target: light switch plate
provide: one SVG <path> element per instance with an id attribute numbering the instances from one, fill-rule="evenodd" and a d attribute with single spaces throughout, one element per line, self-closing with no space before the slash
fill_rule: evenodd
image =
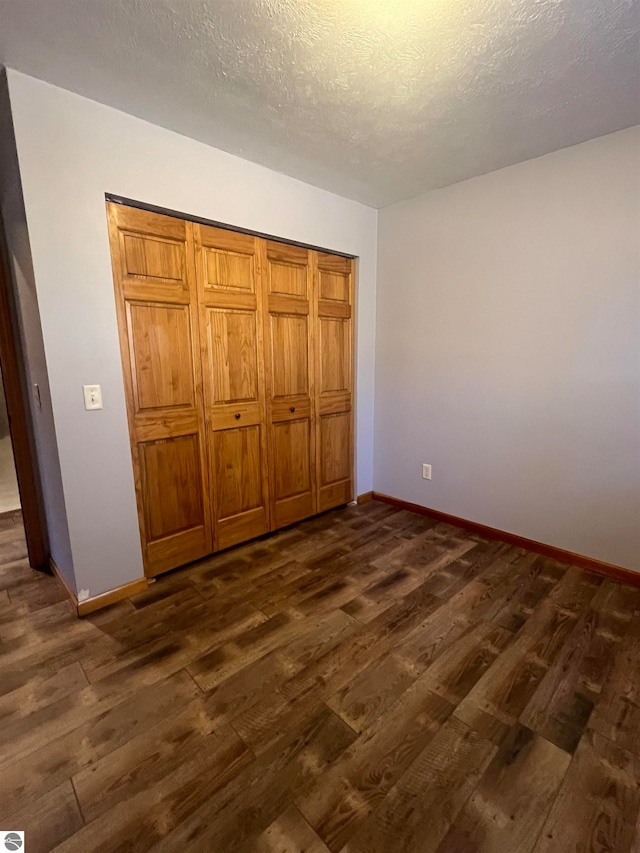
<path id="1" fill-rule="evenodd" d="M 85 410 L 89 411 L 94 410 L 101 410 L 103 406 L 102 402 L 101 385 L 84 385 L 83 388 Z"/>
<path id="2" fill-rule="evenodd" d="M 422 477 L 425 479 L 431 480 L 432 470 L 432 466 L 429 464 L 424 463 L 422 466 Z"/>

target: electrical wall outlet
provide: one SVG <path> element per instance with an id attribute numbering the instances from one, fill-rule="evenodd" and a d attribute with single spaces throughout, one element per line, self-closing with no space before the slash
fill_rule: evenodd
<path id="1" fill-rule="evenodd" d="M 422 475 L 423 479 L 432 480 L 432 466 L 429 464 L 423 463 L 422 468 Z"/>

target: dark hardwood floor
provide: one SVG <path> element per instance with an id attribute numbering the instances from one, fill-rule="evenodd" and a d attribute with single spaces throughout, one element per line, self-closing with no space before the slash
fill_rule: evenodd
<path id="1" fill-rule="evenodd" d="M 534 853 L 623 852 L 640 850 L 640 590 L 376 502 L 337 511 L 162 577 L 143 594 L 79 621 L 56 580 L 29 570 L 19 523 L 0 528 L 0 828 L 26 830 L 26 851 L 252 851 L 256 853 L 395 853 Z"/>

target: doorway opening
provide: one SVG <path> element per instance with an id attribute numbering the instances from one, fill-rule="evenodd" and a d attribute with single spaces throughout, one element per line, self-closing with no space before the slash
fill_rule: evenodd
<path id="1" fill-rule="evenodd" d="M 0 476 L 0 565 L 28 557 L 30 567 L 50 572 L 50 556 L 39 472 L 37 462 L 32 418 L 28 403 L 29 388 L 19 333 L 18 316 L 10 281 L 3 227 L 0 221 Z"/>
<path id="2" fill-rule="evenodd" d="M 4 390 L 4 383 L 0 383 L 0 519 L 16 516 L 21 513 L 20 498 L 13 449 L 9 427 L 9 421 Z"/>

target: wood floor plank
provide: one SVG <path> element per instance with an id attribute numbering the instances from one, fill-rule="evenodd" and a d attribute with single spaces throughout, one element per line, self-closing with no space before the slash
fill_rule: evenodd
<path id="1" fill-rule="evenodd" d="M 54 603 L 48 606 L 31 612 L 25 607 L 11 605 L 3 611 L 0 607 L 0 641 L 8 641 L 17 639 L 41 630 L 45 627 L 49 628 L 62 625 L 69 627 L 77 620 L 77 614 L 69 600 Z"/>
<path id="2" fill-rule="evenodd" d="M 182 671 L 166 679 L 127 693 L 114 688 L 102 695 L 96 695 L 92 687 L 80 689 L 73 702 L 66 698 L 45 708 L 46 716 L 37 712 L 20 720 L 24 734 L 19 736 L 8 734 L 7 746 L 3 747 L 4 756 L 3 771 L 0 775 L 0 801 L 6 804 L 39 794 L 95 762 L 186 704 L 199 694 L 198 688 L 186 672 Z"/>
<path id="3" fill-rule="evenodd" d="M 455 714 L 482 735 L 501 739 L 518 720 L 551 666 L 559 655 L 577 622 L 581 607 L 586 608 L 598 584 L 586 576 L 584 581 L 570 570 L 534 611 L 513 642 L 496 661 L 458 706 Z"/>
<path id="4" fill-rule="evenodd" d="M 328 849 L 294 806 L 290 806 L 287 810 L 274 821 L 251 845 L 251 853 L 330 853 Z"/>
<path id="5" fill-rule="evenodd" d="M 44 853 L 53 849 L 82 829 L 83 819 L 70 779 L 56 786 L 13 812 L 4 805 L 2 809 L 3 826 L 25 831 L 25 850 Z"/>
<path id="6" fill-rule="evenodd" d="M 601 615 L 591 608 L 579 620 L 557 658 L 545 675 L 520 717 L 521 722 L 553 743 L 571 753 L 575 750 L 601 693 L 603 684 L 614 662 L 621 638 L 602 626 Z"/>
<path id="7" fill-rule="evenodd" d="M 373 500 L 365 504 L 337 509 L 157 578 L 144 592 L 79 621 L 56 579 L 29 569 L 20 519 L 0 530 L 0 826 L 23 824 L 31 850 L 112 853 L 117 850 L 219 853 L 488 853 L 640 852 L 640 589 Z"/>
<path id="8" fill-rule="evenodd" d="M 571 759 L 567 753 L 524 727 L 515 725 L 487 769 L 475 791 L 454 822 L 437 849 L 437 853 L 459 853 L 464 850 L 481 850 L 485 853 L 531 853 Z"/>
<path id="9" fill-rule="evenodd" d="M 233 736 L 232 730 L 226 729 L 219 734 L 212 733 L 203 743 L 198 751 L 183 762 L 174 763 L 171 772 L 160 779 L 157 783 L 121 800 L 110 809 L 89 822 L 56 849 L 61 853 L 85 853 L 90 850 L 94 853 L 111 853 L 115 850 L 147 851 L 151 849 L 204 802 L 208 801 L 217 791 L 223 788 L 255 759 L 239 738 Z"/>
<path id="10" fill-rule="evenodd" d="M 382 799 L 453 711 L 453 706 L 424 687 L 418 680 L 401 697 L 389 712 L 361 735 L 357 742 L 326 771 L 311 789 L 297 794 L 296 804 L 306 819 L 331 850 L 340 849 Z"/>
<path id="11" fill-rule="evenodd" d="M 184 706 L 176 702 L 168 709 L 163 709 L 160 720 L 154 724 L 153 719 L 147 719 L 145 728 L 118 747 L 113 742 L 107 754 L 94 753 L 91 762 L 77 762 L 78 771 L 73 774 L 72 779 L 85 820 L 91 821 L 133 796 L 152 787 L 201 750 L 207 751 L 209 747 L 208 736 L 214 732 L 214 723 L 204 706 L 203 697 L 199 696 Z"/>
<path id="12" fill-rule="evenodd" d="M 400 696 L 417 679 L 409 666 L 396 656 L 390 654 L 376 660 L 346 686 L 329 698 L 326 704 L 356 731 L 361 733 L 394 705 Z"/>
<path id="13" fill-rule="evenodd" d="M 297 791 L 308 785 L 352 743 L 356 734 L 325 706 L 321 708 L 296 730 L 285 737 L 286 747 L 282 749 L 277 748 L 264 755 L 216 796 L 209 799 L 173 832 L 167 835 L 155 849 L 160 853 L 183 849 L 205 853 L 212 850 L 237 851 L 245 850 L 251 841 L 262 833 L 292 802 Z"/>
<path id="14" fill-rule="evenodd" d="M 623 748 L 630 750 L 640 756 L 640 626 L 634 621 L 623 639 L 608 677 L 588 723 L 589 727 Z"/>
<path id="15" fill-rule="evenodd" d="M 53 676 L 48 676 L 45 670 L 41 676 L 33 678 L 29 683 L 13 691 L 0 696 L 0 726 L 4 723 L 9 724 L 26 717 L 38 710 L 54 703 L 67 696 L 80 690 L 88 685 L 88 681 L 80 663 L 76 662 L 63 668 Z"/>
<path id="16" fill-rule="evenodd" d="M 587 731 L 581 740 L 561 788 L 534 849 L 534 853 L 555 853 L 560 850 L 587 852 L 596 850 L 629 853 L 637 849 L 634 845 L 634 830 L 640 811 L 640 759 L 637 754 L 627 752 L 595 732 Z"/>
<path id="17" fill-rule="evenodd" d="M 474 789 L 498 749 L 488 741 L 484 740 L 458 719 L 451 717 L 391 789 L 380 805 L 349 840 L 342 853 L 370 853 L 377 850 L 386 853 L 400 853 L 406 851 L 431 851 L 436 849 Z"/>

